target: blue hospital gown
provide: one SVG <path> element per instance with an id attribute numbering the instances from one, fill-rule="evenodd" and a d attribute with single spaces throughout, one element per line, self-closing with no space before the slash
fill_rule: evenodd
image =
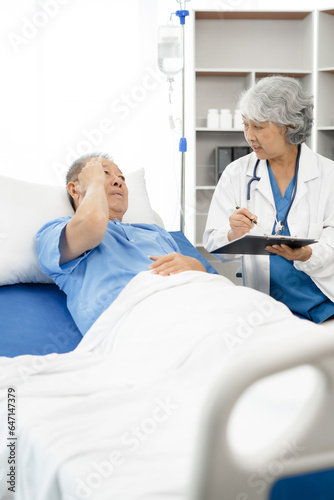
<path id="1" fill-rule="evenodd" d="M 180 252 L 177 244 L 167 231 L 154 224 L 126 224 L 117 220 L 109 221 L 104 239 L 97 247 L 85 253 L 76 259 L 59 267 L 60 254 L 59 243 L 61 234 L 71 217 L 62 217 L 49 222 L 40 229 L 37 234 L 37 244 L 40 264 L 43 271 L 54 280 L 59 287 L 67 296 L 67 306 L 80 331 L 84 335 L 93 323 L 102 313 L 117 297 L 130 280 L 140 272 L 147 270 L 152 261 L 148 255 L 164 255 L 174 252 Z"/>

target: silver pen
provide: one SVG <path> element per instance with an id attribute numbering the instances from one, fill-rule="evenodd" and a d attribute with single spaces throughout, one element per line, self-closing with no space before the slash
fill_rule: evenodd
<path id="1" fill-rule="evenodd" d="M 256 225 L 260 226 L 259 222 L 255 219 L 250 219 L 250 218 L 248 219 L 252 221 L 250 222 L 252 222 Z M 238 206 L 236 206 L 235 209 L 238 210 L 241 208 Z"/>

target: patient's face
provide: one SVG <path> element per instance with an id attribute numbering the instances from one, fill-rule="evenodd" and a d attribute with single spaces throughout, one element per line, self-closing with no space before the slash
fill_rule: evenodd
<path id="1" fill-rule="evenodd" d="M 102 166 L 105 174 L 105 191 L 107 196 L 109 209 L 109 217 L 112 221 L 115 218 L 121 220 L 128 207 L 128 189 L 125 181 L 125 177 L 116 164 L 111 161 L 105 159 L 101 159 Z"/>
<path id="2" fill-rule="evenodd" d="M 121 220 L 128 207 L 128 189 L 125 181 L 125 177 L 116 164 L 109 160 L 102 158 L 90 158 L 85 164 L 81 171 L 78 175 L 78 179 L 69 183 L 68 187 L 70 194 L 74 197 L 76 208 L 81 204 L 85 196 L 88 185 L 96 178 L 100 181 L 104 176 L 104 187 L 107 198 L 109 211 L 109 219 L 112 220 L 116 219 Z"/>

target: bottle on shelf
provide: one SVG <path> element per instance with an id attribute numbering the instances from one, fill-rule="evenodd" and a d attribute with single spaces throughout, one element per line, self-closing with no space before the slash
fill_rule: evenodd
<path id="1" fill-rule="evenodd" d="M 233 124 L 235 129 L 239 129 L 243 128 L 243 121 L 241 111 L 238 109 L 237 108 L 234 112 L 234 117 Z"/>
<path id="2" fill-rule="evenodd" d="M 218 109 L 210 108 L 212 109 L 208 109 L 207 118 L 207 127 L 210 128 L 219 128 L 219 114 Z"/>
<path id="3" fill-rule="evenodd" d="M 220 112 L 220 128 L 225 129 L 231 129 L 232 127 L 232 114 L 230 109 L 221 109 Z"/>

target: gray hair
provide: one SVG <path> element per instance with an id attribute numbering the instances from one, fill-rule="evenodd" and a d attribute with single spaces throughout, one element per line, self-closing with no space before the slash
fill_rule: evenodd
<path id="1" fill-rule="evenodd" d="M 283 128 L 287 127 L 286 138 L 288 142 L 294 145 L 302 144 L 311 134 L 313 122 L 313 95 L 303 88 L 299 80 L 290 77 L 282 76 L 270 76 L 262 79 L 249 89 L 242 93 L 239 102 L 239 108 L 242 114 L 252 121 L 261 122 L 272 122 Z"/>
<path id="2" fill-rule="evenodd" d="M 72 163 L 66 174 L 66 187 L 69 182 L 73 182 L 77 181 L 80 173 L 88 161 L 93 158 L 103 158 L 113 162 L 113 158 L 109 154 L 98 152 L 91 152 L 93 153 L 86 154 L 80 157 Z M 75 212 L 76 208 L 73 199 L 69 192 L 67 192 L 71 205 Z"/>

